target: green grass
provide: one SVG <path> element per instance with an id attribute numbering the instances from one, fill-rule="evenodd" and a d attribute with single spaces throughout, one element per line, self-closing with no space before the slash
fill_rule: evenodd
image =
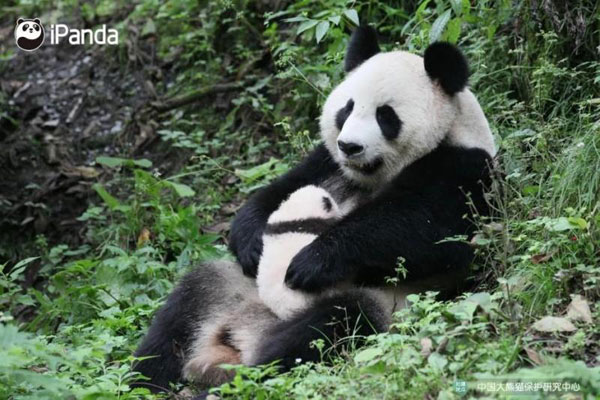
<path id="1" fill-rule="evenodd" d="M 485 110 L 499 146 L 498 173 L 493 193 L 497 207 L 495 219 L 478 221 L 482 229 L 475 241 L 479 256 L 472 270 L 479 282 L 472 293 L 450 302 L 436 301 L 431 294 L 412 297 L 411 306 L 400 313 L 391 332 L 370 337 L 367 348 L 332 355 L 325 343 L 316 343 L 327 357 L 334 356 L 333 365 L 303 365 L 287 374 L 268 378 L 270 371 L 241 367 L 234 381 L 216 390 L 225 397 L 255 399 L 328 398 L 462 398 L 454 386 L 456 381 L 467 381 L 473 397 L 477 383 L 496 380 L 577 383 L 583 399 L 600 397 L 600 148 L 600 68 L 596 48 L 600 34 L 599 6 L 593 1 L 573 1 L 567 14 L 558 0 L 536 8 L 528 2 L 484 2 L 400 1 L 393 7 L 384 2 L 287 2 L 276 12 L 252 2 L 137 1 L 124 15 L 109 7 L 113 1 L 87 1 L 83 17 L 95 22 L 99 16 L 143 28 L 151 19 L 158 31 L 159 56 L 167 60 L 175 49 L 182 51 L 173 66 L 174 86 L 156 88 L 164 95 L 184 94 L 200 86 L 222 81 L 242 81 L 244 86 L 225 107 L 210 101 L 170 111 L 158 119 L 162 148 L 187 158 L 183 168 L 166 177 L 144 162 L 97 160 L 113 177 L 94 186 L 98 196 L 80 219 L 87 222 L 86 244 L 76 249 L 40 238 L 4 253 L 20 255 L 6 264 L 0 281 L 0 399 L 55 398 L 113 399 L 152 398 L 144 389 L 130 389 L 132 353 L 153 315 L 180 275 L 203 259 L 229 256 L 215 234 L 202 234 L 202 228 L 232 215 L 222 209 L 241 203 L 251 192 L 292 166 L 318 140 L 316 119 L 326 94 L 343 78 L 341 63 L 348 29 L 355 24 L 355 16 L 376 23 L 386 49 L 399 48 L 421 51 L 435 38 L 456 41 L 471 60 L 471 86 Z M 564 316 L 574 294 L 581 295 L 591 307 L 593 324 L 575 320 L 576 332 L 539 333 L 531 325 L 545 316 Z M 17 16 L 56 8 L 66 16 L 79 6 L 76 0 L 52 2 L 14 1 L 7 10 Z M 27 265 L 37 265 L 43 283 L 22 291 Z M 109 55 L 121 60 L 126 51 L 123 46 Z M 487 397 L 503 397 L 507 395 L 484 392 Z M 575 29 L 583 18 L 585 31 Z M 0 242 L 0 251 L 12 245 Z"/>

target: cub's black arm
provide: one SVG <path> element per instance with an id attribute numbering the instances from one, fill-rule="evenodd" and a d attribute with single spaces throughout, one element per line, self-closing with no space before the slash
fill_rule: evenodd
<path id="1" fill-rule="evenodd" d="M 480 212 L 486 212 L 482 181 L 488 181 L 487 166 L 489 159 L 486 153 L 479 150 L 447 149 L 443 148 L 409 167 L 377 198 L 353 211 L 297 254 L 291 262 L 286 275 L 286 282 L 291 288 L 309 291 L 316 291 L 332 286 L 341 281 L 352 279 L 357 283 L 382 284 L 386 276 L 394 276 L 399 257 L 405 258 L 404 267 L 408 270 L 406 280 L 416 280 L 438 273 L 466 267 L 472 261 L 473 253 L 471 247 L 462 242 L 441 240 L 457 235 L 470 235 L 474 228 L 471 209 L 467 202 L 471 201 Z"/>
<path id="2" fill-rule="evenodd" d="M 229 240 L 229 247 L 240 263 L 245 275 L 255 277 L 258 263 L 262 250 L 262 235 L 269 217 L 290 194 L 301 187 L 311 184 L 318 184 L 338 171 L 338 167 L 332 159 L 325 146 L 321 144 L 314 149 L 301 163 L 253 195 L 238 212 L 232 224 Z"/>

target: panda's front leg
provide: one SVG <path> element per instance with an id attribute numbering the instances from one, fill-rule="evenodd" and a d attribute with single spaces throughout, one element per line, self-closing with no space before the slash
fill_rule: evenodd
<path id="1" fill-rule="evenodd" d="M 320 236 L 311 243 L 303 248 L 291 261 L 286 273 L 285 280 L 286 284 L 292 289 L 300 289 L 309 292 L 317 292 L 334 286 L 339 283 L 348 279 L 352 271 L 349 263 L 345 262 L 343 258 L 336 249 L 335 243 L 330 243 L 327 239 Z"/>

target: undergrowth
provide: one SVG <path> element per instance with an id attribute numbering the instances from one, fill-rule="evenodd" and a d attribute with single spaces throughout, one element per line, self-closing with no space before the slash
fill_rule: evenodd
<path id="1" fill-rule="evenodd" d="M 39 236 L 19 253 L 10 243 L 0 243 L 0 254 L 8 258 L 0 273 L 0 398 L 21 399 L 122 399 L 153 398 L 146 389 L 132 389 L 132 353 L 152 317 L 180 275 L 204 259 L 229 256 L 224 243 L 226 228 L 211 234 L 205 227 L 231 217 L 236 207 L 252 192 L 287 170 L 318 141 L 317 116 L 327 93 L 344 77 L 341 65 L 349 31 L 359 23 L 370 21 L 379 30 L 384 48 L 422 52 L 431 41 L 446 40 L 459 44 L 471 62 L 470 84 L 488 117 L 499 148 L 494 196 L 495 218 L 479 221 L 480 231 L 472 242 L 478 253 L 472 291 L 448 303 L 436 300 L 433 293 L 411 296 L 409 307 L 400 312 L 390 332 L 369 337 L 367 347 L 334 356 L 332 364 L 303 365 L 284 375 L 272 375 L 273 367 L 262 369 L 239 367 L 235 380 L 213 391 L 223 397 L 255 399 L 304 398 L 411 398 L 510 397 L 506 392 L 492 390 L 500 383 L 543 385 L 529 392 L 534 399 L 572 395 L 589 399 L 600 397 L 600 124 L 599 5 L 592 1 L 559 2 L 497 1 L 366 1 L 282 2 L 157 0 L 115 1 L 50 1 L 18 0 L 4 6 L 5 15 L 28 15 L 54 10 L 69 16 L 77 15 L 91 25 L 110 20 L 126 35 L 129 24 L 155 39 L 160 59 L 170 61 L 169 77 L 156 87 L 163 96 L 180 95 L 216 82 L 242 82 L 241 89 L 222 98 L 170 111 L 157 120 L 159 140 L 186 160 L 180 171 L 167 177 L 147 159 L 99 157 L 94 164 L 111 172 L 111 179 L 96 182 L 93 202 L 79 220 L 87 222 L 82 246 L 71 248 Z M 124 45 L 107 55 L 122 60 L 127 50 Z M 540 319 L 554 316 L 550 329 L 540 329 Z M 37 277 L 34 286 L 22 284 L 33 269 Z M 546 384 L 560 383 L 559 390 L 544 390 Z M 314 343 L 326 352 L 325 343 Z"/>

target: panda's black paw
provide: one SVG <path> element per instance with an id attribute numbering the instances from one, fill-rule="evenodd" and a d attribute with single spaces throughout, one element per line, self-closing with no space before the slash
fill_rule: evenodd
<path id="1" fill-rule="evenodd" d="M 239 252 L 238 256 L 238 260 L 242 267 L 243 273 L 247 276 L 252 277 L 256 277 L 257 273 L 258 266 L 263 247 L 262 238 L 262 231 L 254 234 L 252 236 L 243 250 Z"/>
<path id="2" fill-rule="evenodd" d="M 317 239 L 302 249 L 291 261 L 286 273 L 285 281 L 288 287 L 295 290 L 301 290 L 309 292 L 317 292 L 333 286 L 345 278 L 347 272 L 340 260 L 329 252 L 319 239 Z"/>

